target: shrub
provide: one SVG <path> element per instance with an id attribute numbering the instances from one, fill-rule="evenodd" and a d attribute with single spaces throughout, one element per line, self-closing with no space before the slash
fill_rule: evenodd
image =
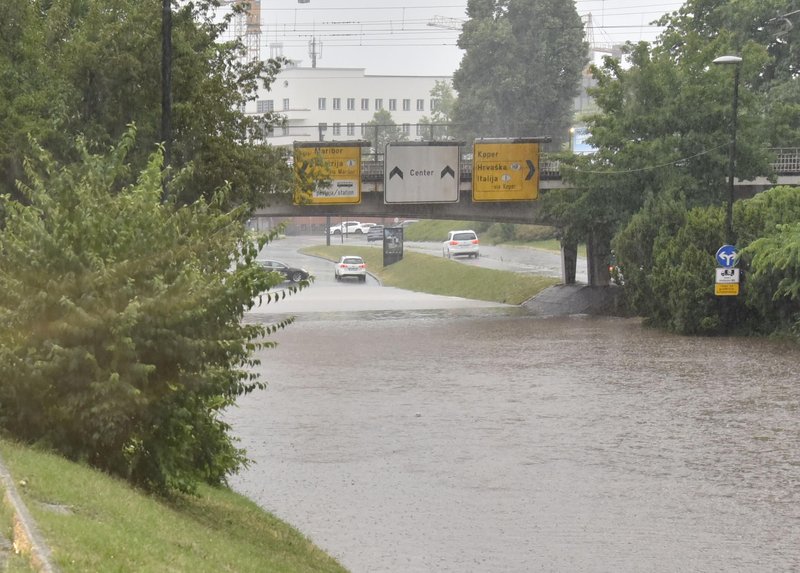
<path id="1" fill-rule="evenodd" d="M 240 323 L 244 312 L 259 294 L 276 285 L 276 279 L 252 263 L 261 245 L 249 240 L 243 223 L 244 212 L 222 212 L 214 202 L 180 206 L 162 202 L 161 153 L 154 154 L 134 185 L 116 190 L 116 181 L 127 170 L 124 160 L 135 139 L 132 129 L 108 157 L 92 156 L 83 147 L 81 161 L 71 168 L 57 165 L 42 151 L 38 160 L 27 164 L 31 187 L 21 187 L 26 203 L 2 199 L 6 224 L 0 232 L 0 427 L 22 441 L 40 444 L 155 491 L 192 491 L 200 480 L 217 485 L 247 462 L 244 451 L 237 448 L 219 414 L 242 394 L 264 386 L 250 373 L 255 349 L 270 344 L 262 338 L 272 328 L 283 328 L 289 321 L 267 327 Z"/>

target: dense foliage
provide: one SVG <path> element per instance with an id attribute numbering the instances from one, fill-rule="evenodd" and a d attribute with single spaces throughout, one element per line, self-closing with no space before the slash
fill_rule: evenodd
<path id="1" fill-rule="evenodd" d="M 0 428 L 19 440 L 40 444 L 156 491 L 191 491 L 198 482 L 219 483 L 246 463 L 245 453 L 236 447 L 220 414 L 242 394 L 263 386 L 251 373 L 254 349 L 269 344 L 262 336 L 289 323 L 263 326 L 242 323 L 243 312 L 262 294 L 281 280 L 252 263 L 261 245 L 249 240 L 242 222 L 245 209 L 224 211 L 224 193 L 183 206 L 161 201 L 163 176 L 161 152 L 154 153 L 132 184 L 119 184 L 132 178 L 127 156 L 136 147 L 132 129 L 108 157 L 92 155 L 80 141 L 76 147 L 80 160 L 67 167 L 42 150 L 26 166 L 26 185 L 20 185 L 21 202 L 4 195 L 5 225 L 0 232 Z"/>
<path id="2" fill-rule="evenodd" d="M 573 2 L 558 0 L 469 0 L 467 6 L 468 21 L 464 25 L 457 45 L 465 51 L 461 64 L 453 75 L 453 85 L 458 94 L 452 117 L 456 124 L 457 136 L 469 142 L 476 137 L 523 137 L 542 136 L 551 137 L 556 144 L 567 139 L 572 119 L 573 100 L 578 95 L 581 73 L 587 61 L 587 46 L 583 39 L 583 25 Z"/>
<path id="3" fill-rule="evenodd" d="M 162 0 L 28 0 L 0 0 L 0 167 L 0 192 L 15 195 L 17 180 L 26 180 L 22 161 L 33 152 L 27 140 L 30 134 L 64 164 L 80 158 L 73 142 L 80 136 L 91 151 L 100 152 L 117 142 L 130 124 L 136 124 L 139 136 L 128 157 L 136 173 L 146 165 L 151 152 L 161 140 L 161 30 Z M 218 188 L 230 182 L 232 192 L 227 199 L 231 204 L 256 206 L 275 199 L 281 190 L 290 190 L 291 174 L 281 151 L 262 144 L 260 137 L 266 127 L 280 120 L 271 114 L 250 118 L 241 112 L 244 102 L 254 98 L 258 84 L 270 84 L 280 67 L 281 61 L 244 62 L 240 44 L 219 42 L 226 23 L 213 22 L 213 0 L 174 3 L 172 26 L 172 119 L 171 164 L 177 170 L 192 165 L 172 191 L 186 204 L 200 197 L 210 198 Z"/>
<path id="4" fill-rule="evenodd" d="M 724 208 L 717 206 L 686 208 L 684 201 L 651 201 L 616 238 L 614 244 L 622 264 L 626 293 L 633 308 L 655 325 L 686 334 L 717 334 L 735 332 L 746 334 L 785 333 L 800 337 L 800 201 L 800 188 L 777 187 L 735 205 L 734 215 L 742 257 L 739 265 L 742 275 L 741 294 L 736 297 L 719 297 L 714 294 L 715 269 L 717 265 L 714 254 L 724 240 Z"/>
<path id="5" fill-rule="evenodd" d="M 430 92 L 431 100 L 436 102 L 430 117 L 425 116 L 420 119 L 419 123 L 424 127 L 425 139 L 434 140 L 449 140 L 453 139 L 454 130 L 451 125 L 454 106 L 456 101 L 456 97 L 449 83 L 437 80 Z"/>
<path id="6" fill-rule="evenodd" d="M 562 175 L 573 184 L 573 190 L 549 193 L 543 198 L 545 220 L 560 228 L 562 235 L 573 242 L 590 239 L 613 246 L 617 262 L 623 269 L 625 291 L 633 310 L 654 322 L 683 333 L 701 333 L 770 331 L 784 328 L 792 310 L 780 310 L 781 319 L 768 319 L 766 299 L 776 305 L 777 287 L 765 261 L 779 261 L 762 251 L 744 287 L 747 295 L 723 301 L 713 293 L 714 253 L 726 240 L 724 207 L 727 200 L 735 67 L 711 64 L 717 57 L 730 54 L 740 55 L 735 173 L 739 180 L 771 175 L 769 150 L 773 147 L 797 145 L 800 122 L 796 51 L 800 28 L 781 25 L 788 18 L 796 18 L 791 0 L 688 0 L 678 11 L 663 18 L 665 31 L 656 43 L 627 44 L 622 59 L 610 58 L 592 69 L 598 84 L 591 92 L 599 111 L 585 119 L 590 129 L 590 143 L 598 150 L 594 155 L 563 158 Z M 746 218 L 756 208 L 736 205 L 733 229 L 737 246 L 750 252 L 775 247 L 769 238 L 775 226 L 748 225 Z M 791 239 L 791 227 L 785 227 L 783 238 Z M 755 299 L 763 301 L 756 310 Z"/>

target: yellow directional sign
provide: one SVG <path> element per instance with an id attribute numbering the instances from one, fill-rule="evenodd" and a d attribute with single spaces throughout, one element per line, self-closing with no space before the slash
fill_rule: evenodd
<path id="1" fill-rule="evenodd" d="M 474 144 L 473 158 L 472 191 L 473 201 L 521 201 L 538 199 L 539 185 L 539 143 L 522 141 L 496 142 L 483 142 L 476 140 Z"/>
<path id="2" fill-rule="evenodd" d="M 739 289 L 740 285 L 737 283 L 715 283 L 715 296 L 735 296 L 739 295 Z"/>
<path id="3" fill-rule="evenodd" d="M 317 183 L 311 191 L 310 196 L 303 196 L 301 189 L 297 189 L 295 203 L 316 204 L 357 204 L 361 202 L 361 145 L 346 145 L 342 143 L 338 145 L 325 144 L 305 145 L 294 145 L 294 165 L 298 188 L 302 182 L 309 180 L 323 180 L 323 184 Z"/>

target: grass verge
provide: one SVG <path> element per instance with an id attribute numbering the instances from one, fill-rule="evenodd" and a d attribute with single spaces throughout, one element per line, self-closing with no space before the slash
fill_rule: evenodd
<path id="1" fill-rule="evenodd" d="M 318 256 L 335 262 L 343 255 L 361 255 L 367 264 L 368 271 L 378 277 L 384 285 L 420 292 L 519 305 L 548 287 L 558 283 L 558 279 L 475 267 L 439 257 L 406 251 L 402 260 L 387 267 L 383 266 L 382 250 L 378 248 L 334 245 L 328 246 L 323 245 L 303 248 L 302 253 Z"/>
<path id="2" fill-rule="evenodd" d="M 282 572 L 346 572 L 344 568 L 295 529 L 259 508 L 256 504 L 226 488 L 201 487 L 196 497 L 182 497 L 169 501 L 145 495 L 119 480 L 56 456 L 0 440 L 0 451 L 24 501 L 51 551 L 58 567 L 64 572 L 165 572 Z M 8 516 L 3 514 L 4 529 Z"/>
<path id="3" fill-rule="evenodd" d="M 485 224 L 469 221 L 423 220 L 406 227 L 404 234 L 405 241 L 443 241 L 447 236 L 448 231 L 455 229 L 473 229 L 477 231 L 482 243 L 487 245 L 492 244 L 532 248 L 554 252 L 560 252 L 561 248 L 560 240 L 553 238 L 533 238 L 539 235 L 547 235 L 546 227 L 534 225 L 513 225 L 518 231 L 514 233 L 514 238 L 500 239 L 495 233 L 484 231 Z M 578 244 L 578 256 L 586 258 L 586 244 Z M 528 228 L 528 232 L 523 231 Z"/>

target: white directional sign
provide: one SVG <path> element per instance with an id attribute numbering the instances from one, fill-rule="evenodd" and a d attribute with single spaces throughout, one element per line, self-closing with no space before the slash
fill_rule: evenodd
<path id="1" fill-rule="evenodd" d="M 458 143 L 450 142 L 399 142 L 387 144 L 385 149 L 384 200 L 385 204 L 406 203 L 453 203 L 459 201 L 460 167 L 460 148 Z"/>
<path id="2" fill-rule="evenodd" d="M 739 294 L 740 286 L 740 269 L 731 267 L 716 268 L 715 295 L 720 296 L 735 296 Z"/>
<path id="3" fill-rule="evenodd" d="M 738 284 L 740 281 L 740 269 L 736 268 L 716 268 L 716 284 Z"/>

